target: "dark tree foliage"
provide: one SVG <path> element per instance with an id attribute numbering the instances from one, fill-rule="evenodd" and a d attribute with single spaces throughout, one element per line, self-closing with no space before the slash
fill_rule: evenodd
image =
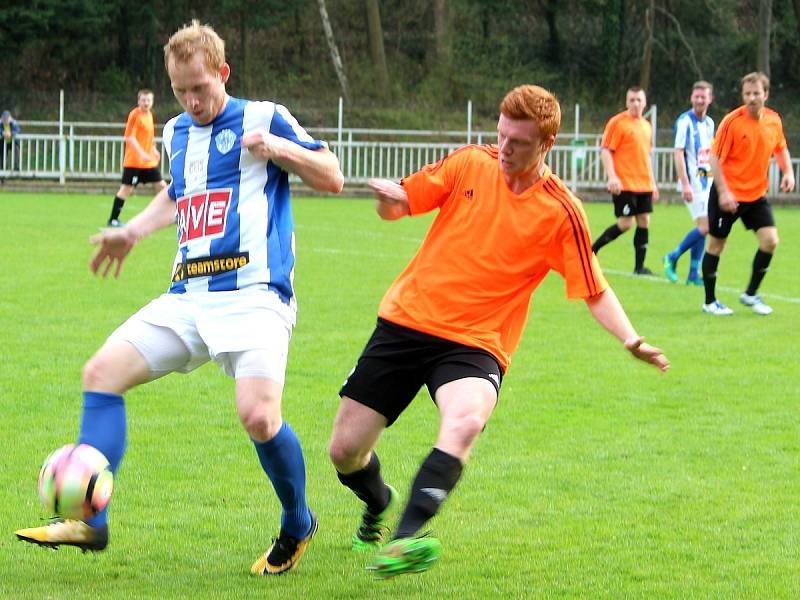
<path id="1" fill-rule="evenodd" d="M 472 100 L 476 119 L 490 128 L 503 92 L 525 81 L 541 84 L 555 91 L 568 111 L 578 102 L 588 126 L 600 127 L 610 113 L 621 109 L 625 88 L 649 72 L 648 100 L 659 105 L 659 114 L 672 117 L 685 108 L 692 81 L 704 77 L 716 86 L 715 117 L 738 103 L 738 78 L 755 68 L 759 41 L 759 0 L 406 0 L 378 0 L 388 81 L 375 72 L 375 38 L 371 56 L 365 0 L 326 0 L 332 27 L 351 89 L 352 100 L 345 113 L 349 124 L 395 127 L 450 127 L 462 125 L 467 101 Z M 233 74 L 229 86 L 231 93 L 283 101 L 313 125 L 333 124 L 340 90 L 323 34 L 317 3 L 312 0 L 168 0 L 131 2 L 120 0 L 1 0 L 0 5 L 0 49 L 5 59 L 0 101 L 24 119 L 53 117 L 59 89 L 65 89 L 71 119 L 118 120 L 133 105 L 138 87 L 154 88 L 158 116 L 177 111 L 163 65 L 162 45 L 176 28 L 194 18 L 213 25 L 225 40 Z M 772 0 L 769 57 L 773 85 L 770 102 L 784 114 L 790 130 L 795 119 L 791 102 L 800 87 L 800 0 Z M 646 9 L 654 9 L 652 36 L 647 38 Z M 641 69 L 644 57 L 651 62 L 649 71 Z"/>

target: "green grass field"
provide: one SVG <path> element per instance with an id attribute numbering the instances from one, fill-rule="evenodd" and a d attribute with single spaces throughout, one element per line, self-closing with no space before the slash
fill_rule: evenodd
<path id="1" fill-rule="evenodd" d="M 719 297 L 737 311 L 730 319 L 701 314 L 702 290 L 657 279 L 632 278 L 631 233 L 600 252 L 607 275 L 638 330 L 667 353 L 673 368 L 666 375 L 635 361 L 595 323 L 583 305 L 565 300 L 561 277 L 549 276 L 535 295 L 528 328 L 505 381 L 499 407 L 478 443 L 460 484 L 431 526 L 445 547 L 440 563 L 428 573 L 375 582 L 364 569 L 369 557 L 351 554 L 348 541 L 361 511 L 355 498 L 339 484 L 327 457 L 327 444 L 338 401 L 337 392 L 373 328 L 377 305 L 385 289 L 414 252 L 431 219 L 380 222 L 368 200 L 296 199 L 298 323 L 291 346 L 283 412 L 305 445 L 310 503 L 320 518 L 320 531 L 296 572 L 281 578 L 250 578 L 249 566 L 277 532 L 279 507 L 234 410 L 232 382 L 211 364 L 188 376 L 172 375 L 128 394 L 129 448 L 117 481 L 111 517 L 112 545 L 96 556 L 68 548 L 54 552 L 18 542 L 12 532 L 46 517 L 34 492 L 38 468 L 49 451 L 75 439 L 80 411 L 80 368 L 113 328 L 168 285 L 175 232 L 163 231 L 134 249 L 118 281 L 93 278 L 86 267 L 91 251 L 86 239 L 106 220 L 111 201 L 106 196 L 2 194 L 0 201 L 5 216 L 0 303 L 0 599 L 221 598 L 800 598 L 800 374 L 796 365 L 800 309 L 800 210 L 775 210 L 783 242 L 761 291 L 775 314 L 760 318 L 738 304 L 755 248 L 754 236 L 737 225 L 720 266 Z M 437 428 L 436 410 L 424 391 L 378 446 L 386 478 L 405 494 L 417 465 L 429 451 Z M 657 206 L 652 222 L 649 267 L 660 272 L 660 258 L 687 232 L 691 221 L 683 206 Z M 586 206 L 595 234 L 614 221 L 610 204 Z M 145 206 L 142 195 L 129 201 L 123 219 Z M 685 277 L 688 255 L 678 267 Z"/>

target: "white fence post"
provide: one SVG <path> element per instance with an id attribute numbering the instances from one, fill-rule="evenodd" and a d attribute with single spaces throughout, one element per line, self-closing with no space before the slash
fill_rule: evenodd
<path id="1" fill-rule="evenodd" d="M 338 115 L 337 138 L 337 152 L 341 155 L 342 151 L 343 119 L 343 99 L 340 95 L 338 103 Z"/>
<path id="2" fill-rule="evenodd" d="M 61 88 L 59 98 L 59 124 L 58 128 L 59 136 L 59 182 L 61 185 L 65 185 L 66 157 L 66 145 L 64 137 L 64 90 Z"/>
<path id="3" fill-rule="evenodd" d="M 472 102 L 470 98 L 467 107 L 467 144 L 471 144 L 472 130 Z"/>

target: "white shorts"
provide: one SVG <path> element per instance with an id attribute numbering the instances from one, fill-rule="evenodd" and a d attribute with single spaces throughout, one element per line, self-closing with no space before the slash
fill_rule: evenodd
<path id="1" fill-rule="evenodd" d="M 109 340 L 124 340 L 130 342 L 144 358 L 156 378 L 172 371 L 188 373 L 210 360 L 217 362 L 226 374 L 233 377 L 254 376 L 272 379 L 282 384 L 285 378 L 289 341 L 294 323 L 294 310 L 283 304 L 277 295 L 267 290 L 247 290 L 212 292 L 197 292 L 182 294 L 164 294 L 149 303 L 132 316 L 109 336 Z"/>
<path id="2" fill-rule="evenodd" d="M 709 178 L 709 182 L 705 190 L 694 182 L 692 182 L 693 198 L 692 202 L 684 202 L 692 217 L 693 221 L 697 221 L 701 217 L 707 217 L 708 199 L 711 185 L 711 181 Z"/>

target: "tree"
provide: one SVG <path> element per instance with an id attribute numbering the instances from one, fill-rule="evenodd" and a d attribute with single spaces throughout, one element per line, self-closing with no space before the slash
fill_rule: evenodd
<path id="1" fill-rule="evenodd" d="M 378 0 L 365 0 L 366 13 L 367 17 L 367 28 L 370 54 L 377 77 L 380 95 L 386 95 L 389 85 L 389 78 L 385 56 L 383 31 L 381 23 L 381 18 Z"/>
<path id="2" fill-rule="evenodd" d="M 434 22 L 434 54 L 437 64 L 446 66 L 450 64 L 451 56 L 450 25 L 450 16 L 449 14 L 447 0 L 434 0 L 433 4 Z"/>
<path id="3" fill-rule="evenodd" d="M 543 8 L 545 18 L 548 28 L 548 35 L 547 58 L 554 64 L 561 64 L 561 42 L 556 19 L 556 11 L 558 4 L 558 0 L 545 0 Z"/>
<path id="4" fill-rule="evenodd" d="M 344 68 L 333 33 L 328 14 L 326 9 L 325 0 L 318 0 L 319 11 L 326 40 L 337 77 L 339 81 L 343 96 L 349 105 L 350 102 L 350 94 L 347 79 Z"/>
<path id="5" fill-rule="evenodd" d="M 624 28 L 624 0 L 606 0 L 603 13 L 602 36 L 602 47 L 605 53 L 604 75 L 606 90 L 615 90 L 619 84 L 620 74 L 621 50 Z"/>
<path id="6" fill-rule="evenodd" d="M 770 77 L 770 52 L 771 30 L 772 0 L 760 0 L 759 4 L 758 19 L 758 45 L 756 61 L 757 69 Z"/>
<path id="7" fill-rule="evenodd" d="M 800 0 L 792 0 L 792 5 L 794 10 L 795 18 L 795 23 L 798 37 L 800 37 Z"/>
<path id="8" fill-rule="evenodd" d="M 655 13 L 656 11 L 655 0 L 649 0 L 649 5 L 645 12 L 645 38 L 643 46 L 643 53 L 640 73 L 639 84 L 642 89 L 649 93 L 652 62 L 652 51 L 654 43 Z"/>
<path id="9" fill-rule="evenodd" d="M 215 26 L 219 33 L 229 28 L 237 33 L 227 39 L 227 46 L 232 50 L 231 54 L 237 59 L 235 72 L 239 93 L 244 96 L 252 96 L 255 92 L 254 86 L 252 53 L 256 50 L 256 69 L 264 68 L 258 59 L 258 38 L 278 26 L 286 17 L 290 16 L 301 0 L 221 0 L 218 8 L 220 13 L 225 15 L 224 19 L 215 19 Z"/>

